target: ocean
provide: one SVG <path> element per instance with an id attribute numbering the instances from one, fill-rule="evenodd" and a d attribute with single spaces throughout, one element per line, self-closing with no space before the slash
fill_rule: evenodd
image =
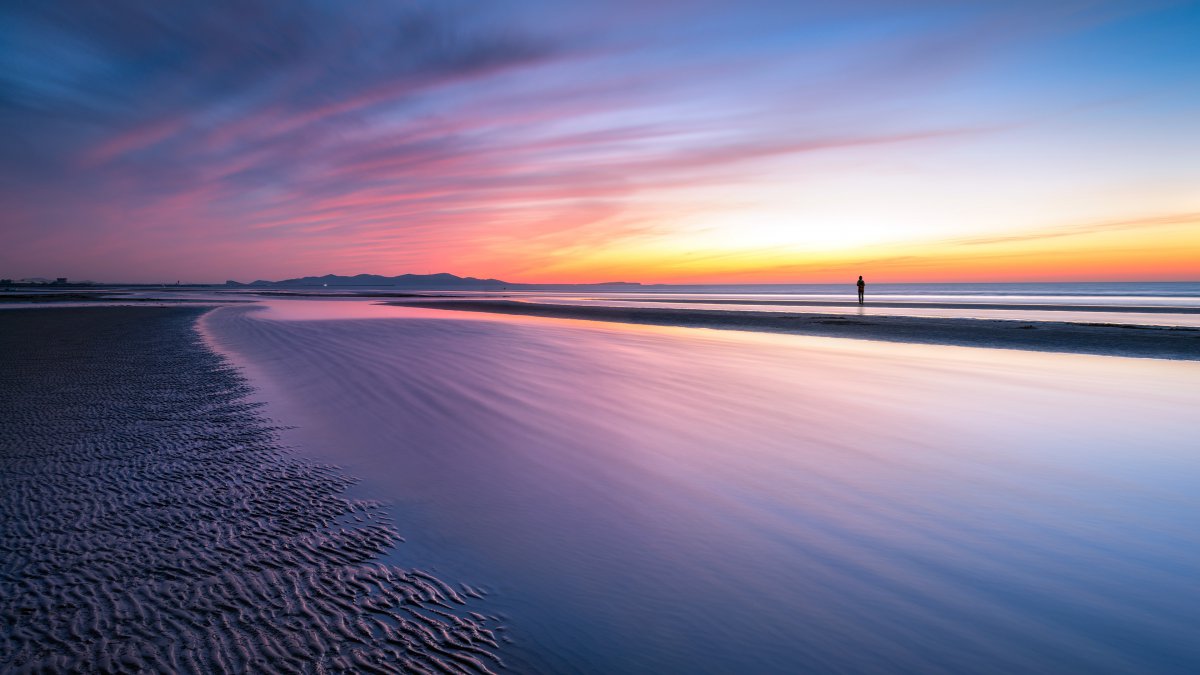
<path id="1" fill-rule="evenodd" d="M 487 596 L 483 613 L 503 621 L 505 663 L 518 672 L 646 673 L 941 672 L 1191 673 L 1200 667 L 1200 596 L 1193 576 L 1200 563 L 1200 456 L 1196 452 L 1194 413 L 1200 403 L 1200 363 L 880 342 L 482 314 L 380 305 L 373 299 L 268 298 L 258 307 L 226 307 L 203 319 L 207 339 L 248 374 L 290 446 L 361 479 L 354 496 L 385 503 L 406 540 L 387 559 L 461 581 Z M 1179 298 L 1180 287 L 1072 288 L 1052 297 Z M 923 287 L 923 296 L 1032 297 L 1029 289 Z M 813 295 L 811 288 L 789 287 L 773 294 Z"/>

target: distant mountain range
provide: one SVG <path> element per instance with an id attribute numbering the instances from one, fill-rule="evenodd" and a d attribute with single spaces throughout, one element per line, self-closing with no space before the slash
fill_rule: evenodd
<path id="1" fill-rule="evenodd" d="M 461 277 L 447 273 L 426 274 L 428 275 L 406 274 L 391 277 L 371 274 L 361 274 L 352 276 L 328 275 L 318 277 L 312 276 L 277 281 L 257 280 L 248 284 L 231 280 L 224 282 L 227 287 L 320 287 L 383 286 L 412 289 L 473 290 L 498 290 L 529 287 L 543 288 L 543 285 L 516 284 L 494 279 L 480 279 L 472 277 Z M 611 282 L 600 284 L 581 284 L 578 286 L 641 286 L 637 283 L 623 282 Z"/>
<path id="2" fill-rule="evenodd" d="M 351 276 L 330 275 L 320 276 L 312 276 L 275 281 L 259 280 L 246 284 L 231 280 L 226 282 L 226 286 L 241 287 L 302 287 L 389 286 L 409 288 L 463 289 L 480 290 L 497 290 L 509 286 L 504 281 L 493 279 L 480 279 L 472 277 L 461 277 L 446 273 L 424 275 L 406 274 L 391 277 L 371 274 L 362 274 Z"/>

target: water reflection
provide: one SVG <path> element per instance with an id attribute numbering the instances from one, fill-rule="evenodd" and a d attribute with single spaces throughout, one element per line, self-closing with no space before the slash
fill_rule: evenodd
<path id="1" fill-rule="evenodd" d="M 887 307 L 884 300 L 873 301 L 868 299 L 865 305 L 849 302 L 843 305 L 763 304 L 763 298 L 722 299 L 720 303 L 703 301 L 717 299 L 713 296 L 681 298 L 675 303 L 666 298 L 636 299 L 616 297 L 571 297 L 530 295 L 519 298 L 529 302 L 574 305 L 597 305 L 609 307 L 642 307 L 682 309 L 698 311 L 735 311 L 768 312 L 779 314 L 829 314 L 869 316 L 896 316 L 1044 321 L 1091 322 L 1135 325 L 1200 327 L 1200 313 L 1196 312 L 1195 298 L 1188 298 L 1190 305 L 1145 305 L 1152 313 L 1135 311 L 1135 307 L 1123 306 L 1119 303 L 1094 306 L 1088 310 L 1072 309 L 1070 305 L 1055 307 L 1047 302 L 1033 303 L 1023 306 L 1005 306 L 998 302 L 982 302 L 976 307 L 939 306 L 935 303 L 920 302 L 908 307 Z M 788 302 L 770 298 L 769 303 Z M 1113 311 L 1100 311 L 1096 308 L 1110 309 Z M 1035 308 L 1045 304 L 1045 309 Z"/>
<path id="2" fill-rule="evenodd" d="M 364 478 L 364 491 L 392 501 L 409 544 L 397 554 L 489 587 L 511 620 L 516 650 L 529 668 L 599 672 L 1028 672 L 1190 671 L 1200 664 L 1194 629 L 1200 622 L 1200 594 L 1192 577 L 1200 562 L 1200 460 L 1194 452 L 1193 414 L 1200 400 L 1200 364 L 868 342 L 438 312 L 332 301 L 272 301 L 266 313 L 222 308 L 208 321 L 211 333 L 271 383 L 275 415 L 299 427 L 293 441 Z"/>

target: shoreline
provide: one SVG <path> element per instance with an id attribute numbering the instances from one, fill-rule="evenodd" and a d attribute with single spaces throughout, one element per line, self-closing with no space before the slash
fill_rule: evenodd
<path id="1" fill-rule="evenodd" d="M 917 309 L 979 309 L 1025 311 L 1056 311 L 1155 314 L 1200 314 L 1200 307 L 1178 307 L 1167 305 L 1117 305 L 1113 306 L 1078 304 L 1000 303 L 932 302 L 873 300 L 861 306 L 871 307 Z M 621 300 L 627 302 L 668 303 L 677 304 L 744 305 L 826 307 L 856 307 L 861 305 L 855 300 L 764 300 L 638 298 Z"/>
<path id="2" fill-rule="evenodd" d="M 140 297 L 119 293 L 102 292 L 90 293 L 65 293 L 50 292 L 46 293 L 0 293 L 0 305 L 33 305 L 34 309 L 41 305 L 62 305 L 77 303 L 87 306 L 124 306 L 129 304 L 142 305 L 160 304 L 167 305 L 218 305 L 251 302 L 244 300 L 216 300 L 188 298 L 153 297 Z"/>
<path id="3" fill-rule="evenodd" d="M 286 397 L 271 413 L 281 424 L 300 423 L 307 455 L 345 466 L 363 478 L 360 495 L 393 504 L 419 560 L 436 560 L 440 574 L 502 592 L 487 599 L 510 627 L 504 658 L 514 672 L 735 672 L 872 671 L 883 653 L 895 670 L 965 672 L 982 662 L 996 672 L 1098 672 L 1115 662 L 1151 672 L 1158 663 L 1196 663 L 1186 632 L 1198 615 L 1187 571 L 1200 553 L 1177 534 L 1195 531 L 1194 479 L 1200 471 L 1190 446 L 1199 362 L 1109 358 L 654 328 L 590 322 L 457 314 L 354 303 L 354 312 L 335 302 L 292 314 L 303 303 L 279 301 L 271 311 L 226 307 L 205 316 L 213 335 Z M 912 634 L 943 636 L 952 627 L 955 638 L 913 645 Z"/>
<path id="4" fill-rule="evenodd" d="M 0 314 L 0 486 L 0 663 L 19 671 L 240 672 L 259 670 L 266 664 L 295 670 L 489 672 L 502 665 L 497 637 L 481 596 L 460 591 L 427 572 L 390 565 L 382 558 L 402 540 L 382 504 L 348 497 L 345 490 L 356 481 L 335 467 L 306 460 L 280 443 L 278 432 L 250 399 L 251 385 L 233 365 L 206 345 L 196 326 L 207 307 L 18 307 Z"/>
<path id="5" fill-rule="evenodd" d="M 1200 329 L 1187 327 L 1163 327 L 1113 324 L 983 319 L 886 316 L 859 317 L 842 314 L 805 314 L 726 310 L 699 310 L 668 308 L 635 308 L 549 304 L 496 300 L 387 302 L 383 304 L 421 308 L 627 323 L 779 333 L 883 341 L 1179 360 L 1200 360 Z"/>

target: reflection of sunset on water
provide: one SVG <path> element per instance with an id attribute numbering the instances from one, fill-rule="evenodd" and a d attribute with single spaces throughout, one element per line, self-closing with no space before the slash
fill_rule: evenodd
<path id="1" fill-rule="evenodd" d="M 865 668 L 883 658 L 894 668 L 1009 672 L 1037 667 L 1104 671 L 1112 658 L 1150 667 L 1162 658 L 1197 659 L 1185 635 L 1200 617 L 1186 590 L 1200 553 L 1195 536 L 1200 461 L 1191 451 L 1191 412 L 1200 402 L 1197 363 L 931 346 L 419 310 L 353 301 L 271 300 L 267 311 L 227 307 L 206 320 L 210 336 L 256 374 L 278 422 L 299 425 L 289 440 L 363 478 L 362 493 L 391 502 L 410 542 L 396 554 L 435 558 L 457 577 L 504 589 L 493 597 L 513 619 L 518 646 L 532 639 L 551 669 L 584 659 L 595 671 L 783 669 L 794 663 L 828 663 Z M 1112 644 L 1092 622 L 1098 612 L 1127 638 Z"/>
<path id="2" fill-rule="evenodd" d="M 770 675 L 778 674 L 1200 674 L 1200 446 L 1200 2 L 819 0 L 213 0 L 202 2 L 39 0 L 0 3 L 0 669 L 21 672 L 380 672 Z"/>

